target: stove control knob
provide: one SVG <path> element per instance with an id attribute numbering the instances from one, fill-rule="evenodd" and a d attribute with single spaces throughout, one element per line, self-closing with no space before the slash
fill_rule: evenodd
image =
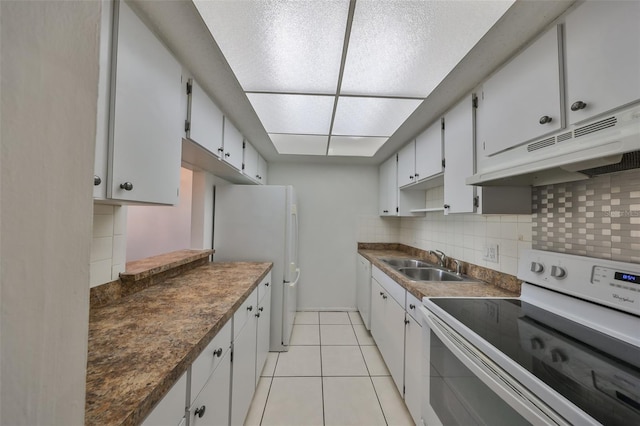
<path id="1" fill-rule="evenodd" d="M 552 266 L 551 271 L 551 276 L 557 279 L 563 279 L 566 277 L 567 273 L 565 269 L 559 266 Z"/>
<path id="2" fill-rule="evenodd" d="M 536 262 L 531 262 L 531 268 L 530 270 L 535 273 L 542 273 L 544 270 L 544 266 L 542 263 Z"/>

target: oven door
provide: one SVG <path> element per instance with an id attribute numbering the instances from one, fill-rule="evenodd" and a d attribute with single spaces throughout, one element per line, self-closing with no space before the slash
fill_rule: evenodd
<path id="1" fill-rule="evenodd" d="M 496 364 L 425 307 L 421 307 L 423 330 L 423 365 L 422 420 L 426 426 L 446 425 L 544 425 L 569 425 L 566 421 Z"/>

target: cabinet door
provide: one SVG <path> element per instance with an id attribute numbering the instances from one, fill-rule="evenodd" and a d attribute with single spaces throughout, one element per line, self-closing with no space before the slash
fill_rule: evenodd
<path id="1" fill-rule="evenodd" d="M 396 216 L 398 184 L 397 183 L 397 159 L 395 155 L 390 158 L 380 165 L 379 172 L 379 216 Z"/>
<path id="2" fill-rule="evenodd" d="M 398 171 L 398 187 L 402 187 L 409 184 L 416 182 L 417 180 L 415 176 L 415 161 L 416 155 L 415 146 L 415 141 L 412 141 L 404 146 L 398 153 L 398 159 L 397 163 Z"/>
<path id="3" fill-rule="evenodd" d="M 422 372 L 421 368 L 422 350 L 422 327 L 413 317 L 407 314 L 406 317 L 407 321 L 405 331 L 405 393 L 404 397 L 406 405 L 415 423 L 420 425 L 421 413 L 421 388 Z"/>
<path id="4" fill-rule="evenodd" d="M 257 321 L 257 347 L 255 375 L 255 385 L 256 387 L 268 355 L 270 342 L 270 330 L 271 308 L 271 285 L 270 274 L 260 286 L 263 291 L 260 295 L 261 300 L 258 304 Z"/>
<path id="5" fill-rule="evenodd" d="M 438 120 L 417 137 L 415 143 L 415 171 L 416 181 L 431 177 L 443 172 L 442 163 L 443 155 L 442 122 Z"/>
<path id="6" fill-rule="evenodd" d="M 255 307 L 253 311 L 254 312 L 246 322 L 243 328 L 237 335 L 236 339 L 233 344 L 233 361 L 231 412 L 231 425 L 243 425 L 247 413 L 255 390 L 256 382 L 255 374 L 256 370 L 256 343 L 257 321 Z"/>
<path id="7" fill-rule="evenodd" d="M 185 372 L 173 386 L 142 423 L 143 426 L 175 426 L 179 424 L 184 416 L 186 409 L 187 375 Z"/>
<path id="8" fill-rule="evenodd" d="M 225 117 L 224 122 L 224 138 L 223 136 L 224 161 L 236 168 L 241 171 L 243 158 L 242 159 L 243 151 L 243 137 L 239 130 Z"/>
<path id="9" fill-rule="evenodd" d="M 366 329 L 370 330 L 371 292 L 371 281 L 372 275 L 371 262 L 359 254 L 357 257 L 357 307 Z"/>
<path id="10" fill-rule="evenodd" d="M 109 178 L 108 197 L 120 200 L 167 204 L 175 204 L 178 200 L 181 158 L 181 140 L 183 132 L 184 118 L 181 113 L 182 67 L 165 47 L 135 14 L 125 1 L 117 2 L 117 48 L 113 60 L 111 108 L 111 174 Z"/>
<path id="11" fill-rule="evenodd" d="M 401 395 L 403 394 L 404 378 L 404 329 L 405 311 L 387 292 L 375 279 L 372 279 L 372 316 L 371 333 L 398 389 Z"/>
<path id="12" fill-rule="evenodd" d="M 189 115 L 190 129 L 188 133 L 189 138 L 215 155 L 220 156 L 218 149 L 222 146 L 223 126 L 223 114 L 211 99 L 197 83 L 195 80 L 191 80 L 191 93 L 189 97 Z"/>
<path id="13" fill-rule="evenodd" d="M 565 23 L 566 47 L 567 98 L 569 125 L 582 121 L 640 99 L 640 1 L 617 1 L 597 2 L 584 2 L 567 16 Z M 576 102 L 585 103 L 584 107 Z"/>
<path id="14" fill-rule="evenodd" d="M 258 153 L 258 179 L 259 183 L 263 184 L 267 184 L 268 164 L 266 160 L 260 155 Z"/>
<path id="15" fill-rule="evenodd" d="M 546 33 L 485 82 L 478 101 L 478 135 L 481 139 L 484 155 L 488 156 L 561 129 L 563 122 L 562 118 L 559 52 L 559 29 L 554 27 Z M 448 123 L 445 123 L 445 139 L 447 133 Z M 447 157 L 450 153 L 445 146 Z"/>
<path id="16" fill-rule="evenodd" d="M 244 143 L 243 173 L 250 178 L 255 181 L 259 181 L 258 168 L 258 157 L 259 155 L 257 151 L 248 141 Z"/>
<path id="17" fill-rule="evenodd" d="M 444 200 L 445 214 L 473 212 L 475 191 L 474 186 L 466 185 L 465 179 L 474 173 L 474 143 L 473 134 L 474 124 L 473 114 L 474 114 L 472 101 L 470 97 L 465 99 L 445 114 L 444 146 L 446 163 L 444 173 Z"/>
<path id="18" fill-rule="evenodd" d="M 190 420 L 189 426 L 228 426 L 229 422 L 230 400 L 231 358 L 230 352 L 227 352 L 222 358 L 220 362 L 200 393 L 189 411 Z"/>

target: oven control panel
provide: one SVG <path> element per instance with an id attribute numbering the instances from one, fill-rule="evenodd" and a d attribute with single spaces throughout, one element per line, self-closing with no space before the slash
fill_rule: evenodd
<path id="1" fill-rule="evenodd" d="M 533 284 L 616 308 L 628 312 L 640 315 L 640 264 L 627 263 L 539 250 L 529 250 L 520 257 L 518 269 L 518 278 Z"/>

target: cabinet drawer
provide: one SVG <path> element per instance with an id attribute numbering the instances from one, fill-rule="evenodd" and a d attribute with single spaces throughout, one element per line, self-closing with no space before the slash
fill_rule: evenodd
<path id="1" fill-rule="evenodd" d="M 372 275 L 384 289 L 388 294 L 392 296 L 395 301 L 405 310 L 405 302 L 406 290 L 378 268 L 374 266 L 372 269 Z"/>
<path id="2" fill-rule="evenodd" d="M 234 314 L 233 319 L 233 340 L 235 341 L 238 336 L 249 318 L 253 318 L 256 312 L 257 308 L 257 287 L 246 300 L 242 304 Z"/>
<path id="3" fill-rule="evenodd" d="M 272 284 L 271 283 L 271 272 L 269 272 L 265 278 L 262 281 L 257 288 L 257 298 L 260 303 L 264 297 L 270 290 Z"/>
<path id="4" fill-rule="evenodd" d="M 409 315 L 419 324 L 420 324 L 419 312 L 419 308 L 422 304 L 421 300 L 415 297 L 414 295 L 407 291 L 406 310 Z"/>
<path id="5" fill-rule="evenodd" d="M 191 385 L 190 390 L 191 400 L 191 404 L 201 391 L 207 381 L 219 364 L 231 346 L 231 320 L 227 322 L 209 344 L 192 364 L 191 369 Z"/>

